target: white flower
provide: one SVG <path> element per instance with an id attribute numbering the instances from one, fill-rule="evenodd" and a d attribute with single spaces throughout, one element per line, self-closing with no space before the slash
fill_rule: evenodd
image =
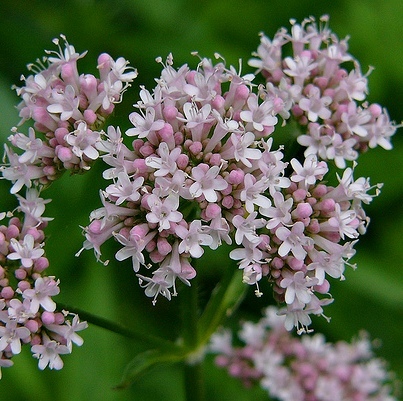
<path id="1" fill-rule="evenodd" d="M 179 198 L 177 195 L 173 194 L 170 195 L 163 200 L 156 195 L 152 193 L 147 199 L 147 203 L 150 208 L 150 212 L 146 216 L 147 221 L 151 223 L 155 223 L 159 225 L 159 231 L 166 230 L 170 229 L 170 222 L 177 223 L 183 218 L 182 214 L 177 210 L 179 206 Z"/>
<path id="2" fill-rule="evenodd" d="M 15 251 L 7 255 L 7 258 L 13 260 L 17 260 L 21 259 L 21 263 L 24 268 L 29 268 L 33 266 L 34 261 L 40 258 L 44 254 L 44 250 L 39 246 L 35 246 L 35 242 L 34 237 L 30 234 L 25 235 L 25 236 L 22 244 L 14 238 L 11 238 L 10 243 Z"/>
<path id="3" fill-rule="evenodd" d="M 35 345 L 31 347 L 31 351 L 33 354 L 33 356 L 39 360 L 38 365 L 39 369 L 43 370 L 49 365 L 50 369 L 60 370 L 63 366 L 63 362 L 59 354 L 67 354 L 72 353 L 68 346 L 60 344 L 54 340 L 50 340 L 48 336 L 44 333 L 42 336 L 43 341 L 43 345 Z"/>
<path id="4" fill-rule="evenodd" d="M 176 228 L 175 232 L 182 240 L 179 245 L 178 249 L 179 253 L 188 253 L 195 258 L 199 258 L 203 255 L 204 251 L 201 245 L 205 245 L 209 246 L 213 244 L 213 238 L 208 234 L 202 232 L 203 227 L 201 225 L 201 220 L 195 220 L 190 223 L 189 230 L 179 224 Z"/>
<path id="5" fill-rule="evenodd" d="M 195 181 L 190 187 L 190 194 L 195 198 L 204 195 L 205 199 L 209 202 L 216 202 L 218 198 L 216 191 L 223 190 L 227 188 L 228 184 L 219 174 L 220 170 L 220 166 L 214 166 L 210 167 L 203 163 L 202 163 L 192 169 L 192 177 Z"/>

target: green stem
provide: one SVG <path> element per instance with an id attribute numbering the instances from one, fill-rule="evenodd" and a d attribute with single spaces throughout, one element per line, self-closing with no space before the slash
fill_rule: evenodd
<path id="1" fill-rule="evenodd" d="M 186 400 L 191 401 L 204 401 L 204 383 L 202 371 L 202 360 L 199 356 L 199 335 L 198 322 L 199 318 L 198 295 L 198 287 L 197 278 L 194 278 L 190 287 L 183 288 L 181 292 L 182 314 L 182 335 L 184 348 L 188 350 L 188 355 L 184 362 L 184 379 Z"/>
<path id="2" fill-rule="evenodd" d="M 199 327 L 200 339 L 203 344 L 206 344 L 209 340 L 211 336 L 223 322 L 225 318 L 230 316 L 236 310 L 243 299 L 249 286 L 242 282 L 242 273 L 239 269 L 228 266 L 225 271 L 224 275 L 212 294 L 208 303 L 199 320 Z"/>
<path id="3" fill-rule="evenodd" d="M 104 318 L 83 310 L 66 305 L 58 303 L 59 307 L 72 313 L 78 314 L 82 320 L 85 320 L 92 324 L 110 331 L 121 335 L 134 340 L 137 340 L 144 343 L 144 342 L 158 348 L 166 348 L 171 349 L 180 348 L 172 342 L 156 336 L 154 336 L 148 333 L 145 333 L 130 329 L 120 324 L 110 320 Z"/>
<path id="4" fill-rule="evenodd" d="M 184 368 L 185 390 L 185 399 L 188 401 L 201 401 L 205 400 L 204 383 L 203 376 L 202 365 L 200 361 L 196 363 L 189 363 L 185 362 Z"/>

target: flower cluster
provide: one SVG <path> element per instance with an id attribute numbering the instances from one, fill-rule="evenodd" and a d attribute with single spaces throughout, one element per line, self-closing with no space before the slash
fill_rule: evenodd
<path id="1" fill-rule="evenodd" d="M 111 167 L 104 171 L 104 178 L 113 182 L 100 192 L 103 206 L 90 214 L 91 223 L 84 229 L 86 238 L 82 249 L 94 249 L 97 259 L 101 256 L 100 246 L 110 238 L 114 238 L 122 245 L 115 258 L 120 261 L 130 258 L 141 285 L 154 303 L 160 293 L 169 299 L 176 294 L 176 278 L 187 284 L 196 274 L 194 261 L 203 255 L 205 246 L 215 250 L 224 242 L 238 246 L 229 255 L 243 271 L 243 282 L 256 286 L 256 295 L 262 295 L 257 283 L 265 276 L 273 285 L 276 299 L 285 306 L 282 312 L 287 315 L 286 326 L 290 331 L 294 326 L 302 333 L 311 323 L 310 314 L 324 315 L 322 307 L 333 300 L 322 296 L 330 291 L 327 276 L 343 279 L 345 265 L 354 254 L 353 245 L 365 231 L 368 220 L 362 206 L 378 194 L 380 185 L 371 186 L 366 178 L 353 179 L 354 166 L 345 168 L 351 152 L 341 153 L 335 146 L 339 140 L 361 150 L 364 139 L 373 144 L 371 133 L 385 142 L 396 128 L 392 123 L 380 124 L 387 114 L 374 115 L 352 131 L 346 129 L 354 124 L 336 122 L 338 115 L 343 121 L 348 117 L 340 111 L 345 107 L 351 108 L 356 98 L 363 99 L 367 85 L 355 85 L 353 92 L 346 83 L 358 74 L 356 61 L 352 76 L 334 72 L 347 57 L 335 58 L 336 50 L 345 52 L 347 46 L 327 30 L 318 30 L 312 21 L 301 26 L 294 23 L 291 36 L 280 30 L 270 49 L 276 57 L 270 74 L 262 51 L 269 46 L 268 38 L 263 37 L 259 52 L 263 61 L 252 60 L 251 65 L 258 65 L 267 80 L 267 86 L 253 85 L 254 73 L 243 76 L 232 67 L 203 58 L 194 70 L 186 65 L 174 70 L 171 54 L 163 64 L 163 69 L 156 86 L 151 92 L 142 86 L 137 109 L 128 116 L 133 126 L 122 136 L 119 128 L 109 127 L 98 144 L 103 160 Z M 299 145 L 309 145 L 302 157 L 285 160 L 282 148 L 272 149 L 280 119 L 286 125 L 292 114 L 304 132 L 316 124 L 320 143 L 329 141 L 326 152 L 315 150 L 308 133 L 298 136 Z M 311 98 L 305 87 L 308 83 L 312 91 L 323 90 L 323 110 L 308 106 L 306 120 L 298 113 Z M 288 42 L 298 49 L 294 57 L 280 63 L 280 46 Z M 309 74 L 294 74 L 290 68 L 292 64 L 306 63 Z M 340 175 L 331 172 L 332 160 L 345 171 Z M 151 277 L 140 272 L 140 268 L 153 270 Z M 375 106 L 359 112 L 373 113 Z M 320 50 L 320 44 L 326 44 L 328 50 Z M 338 84 L 329 77 L 340 77 Z"/>
<path id="2" fill-rule="evenodd" d="M 36 189 L 32 188 L 27 190 L 26 199 L 17 194 L 19 205 L 14 213 L 1 213 L 1 220 L 8 218 L 8 222 L 0 226 L 0 368 L 13 365 L 12 356 L 20 353 L 22 344 L 29 344 L 34 357 L 39 359 L 39 368 L 43 369 L 47 366 L 52 369 L 60 369 L 64 366 L 60 355 L 72 353 L 72 342 L 79 346 L 84 342 L 76 332 L 87 328 L 87 322 L 80 322 L 78 316 L 65 311 L 58 311 L 52 298 L 59 293 L 59 280 L 45 274 L 49 264 L 43 249 L 45 235 L 43 231 L 50 219 L 43 216 L 45 205 L 49 201 L 40 197 Z"/>
<path id="3" fill-rule="evenodd" d="M 363 75 L 358 61 L 348 53 L 348 39 L 341 40 L 327 27 L 328 16 L 321 18 L 322 25 L 318 28 L 313 18 L 305 19 L 301 25 L 292 20 L 291 33 L 283 28 L 276 33 L 272 40 L 262 34 L 261 41 L 254 58 L 249 61 L 249 65 L 258 69 L 265 81 L 265 91 L 276 93 L 279 102 L 292 102 L 290 113 L 297 122 L 304 133 L 296 139 L 301 146 L 306 147 L 305 155 L 314 154 L 324 160 L 333 160 L 338 167 L 344 168 L 347 161 L 356 160 L 360 152 L 379 145 L 385 149 L 391 149 L 390 137 L 395 133 L 397 126 L 390 121 L 387 111 L 377 104 L 368 104 L 365 99 L 368 91 L 367 80 L 368 73 Z"/>
<path id="4" fill-rule="evenodd" d="M 282 401 L 354 401 L 358 400 L 375 401 L 394 401 L 392 379 L 392 374 L 386 370 L 385 363 L 373 355 L 372 346 L 364 332 L 350 343 L 342 341 L 333 344 L 325 341 L 323 335 L 317 334 L 310 336 L 294 337 L 284 329 L 284 317 L 277 314 L 275 307 L 268 307 L 265 312 L 265 316 L 257 323 L 247 322 L 243 324 L 238 336 L 244 346 L 232 346 L 232 334 L 228 330 L 214 334 L 211 340 L 210 351 L 217 354 L 216 364 L 227 369 L 230 375 L 241 380 L 246 387 L 257 383 L 268 392 L 270 396 Z"/>
<path id="5" fill-rule="evenodd" d="M 99 157 L 96 145 L 100 137 L 99 127 L 103 124 L 106 117 L 112 113 L 115 104 L 121 101 L 123 93 L 137 74 L 135 70 L 128 67 L 128 62 L 122 58 L 114 60 L 107 54 L 101 54 L 98 59 L 99 79 L 91 74 L 78 74 L 77 63 L 86 53 L 78 54 L 62 34 L 66 49 L 62 50 L 58 39 L 53 40 L 59 47 L 59 51 L 48 51 L 44 60 L 28 66 L 35 74 L 22 78 L 25 85 L 16 89 L 17 93 L 22 99 L 18 107 L 21 119 L 20 124 L 32 119 L 35 127 L 30 127 L 28 136 L 13 129 L 14 133 L 10 136 L 9 141 L 22 154 L 17 154 L 13 149 L 6 146 L 6 154 L 10 165 L 2 168 L 3 177 L 13 182 L 12 193 L 17 193 L 24 186 L 31 187 L 33 182 L 45 185 L 54 180 L 66 169 L 72 172 L 81 172 L 89 169 L 93 161 Z"/>

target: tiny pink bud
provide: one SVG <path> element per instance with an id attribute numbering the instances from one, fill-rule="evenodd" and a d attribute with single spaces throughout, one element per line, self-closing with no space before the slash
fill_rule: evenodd
<path id="1" fill-rule="evenodd" d="M 44 325 L 46 325 L 53 324 L 55 320 L 54 314 L 52 312 L 44 311 L 41 316 L 41 319 Z"/>
<path id="2" fill-rule="evenodd" d="M 311 219 L 309 224 L 307 228 L 308 231 L 314 234 L 320 232 L 320 223 L 315 219 Z"/>
<path id="3" fill-rule="evenodd" d="M 149 241 L 145 247 L 145 250 L 148 252 L 152 252 L 156 247 L 156 241 L 154 240 L 150 240 L 152 241 Z"/>
<path id="4" fill-rule="evenodd" d="M 369 106 L 369 108 L 368 108 L 372 116 L 376 118 L 379 117 L 382 113 L 382 107 L 378 104 L 374 103 Z"/>
<path id="5" fill-rule="evenodd" d="M 298 219 L 304 219 L 310 216 L 313 212 L 311 205 L 308 203 L 299 203 L 297 206 L 297 207 L 293 212 Z"/>
<path id="6" fill-rule="evenodd" d="M 221 209 L 218 205 L 213 203 L 209 203 L 206 208 L 205 211 L 206 217 L 209 219 L 213 219 L 221 215 Z"/>
<path id="7" fill-rule="evenodd" d="M 19 228 L 16 226 L 12 224 L 6 229 L 6 237 L 7 239 L 16 238 L 19 236 L 20 232 Z"/>
<path id="8" fill-rule="evenodd" d="M 225 101 L 225 100 L 222 96 L 218 95 L 216 95 L 212 101 L 211 104 L 212 108 L 217 109 L 215 110 L 220 110 L 224 107 Z"/>
<path id="9" fill-rule="evenodd" d="M 145 160 L 140 158 L 133 161 L 133 167 L 137 170 L 139 174 L 143 174 L 147 172 L 148 171 L 148 167 L 145 163 Z"/>
<path id="10" fill-rule="evenodd" d="M 173 140 L 173 135 L 174 133 L 171 124 L 167 123 L 165 123 L 163 128 L 158 131 L 158 133 L 161 139 L 166 142 L 172 140 Z"/>
<path id="11" fill-rule="evenodd" d="M 140 152 L 142 156 L 147 157 L 153 154 L 154 153 L 154 149 L 151 145 L 147 144 L 145 144 L 140 148 L 139 152 Z"/>
<path id="12" fill-rule="evenodd" d="M 47 258 L 45 257 L 41 257 L 36 260 L 35 261 L 34 266 L 34 270 L 39 273 L 43 271 L 49 267 L 49 262 Z"/>
<path id="13" fill-rule="evenodd" d="M 176 145 L 180 145 L 182 144 L 184 140 L 184 136 L 182 132 L 176 132 L 174 135 L 175 143 Z"/>
<path id="14" fill-rule="evenodd" d="M 249 97 L 250 91 L 248 87 L 246 85 L 242 84 L 236 88 L 235 94 L 235 98 L 234 101 L 239 100 L 245 100 Z"/>
<path id="15" fill-rule="evenodd" d="M 1 297 L 5 299 L 9 299 L 13 298 L 14 294 L 14 291 L 12 287 L 8 286 L 2 289 L 0 293 Z"/>
<path id="16" fill-rule="evenodd" d="M 153 251 L 149 253 L 149 256 L 152 262 L 155 263 L 160 263 L 165 259 L 166 255 L 162 255 L 157 249 L 154 249 Z"/>
<path id="17" fill-rule="evenodd" d="M 164 116 L 166 120 L 171 121 L 169 120 L 174 120 L 177 116 L 178 115 L 178 111 L 176 107 L 172 106 L 165 106 L 163 110 L 163 116 Z"/>
<path id="18" fill-rule="evenodd" d="M 237 185 L 241 184 L 244 180 L 245 173 L 240 169 L 236 169 L 238 170 L 232 170 L 230 173 L 227 177 L 227 182 L 233 185 Z"/>
<path id="19" fill-rule="evenodd" d="M 227 209 L 231 209 L 233 207 L 234 203 L 234 198 L 231 196 L 225 196 L 222 200 L 221 202 L 223 207 Z"/>
<path id="20" fill-rule="evenodd" d="M 55 312 L 54 315 L 54 323 L 60 325 L 64 323 L 65 319 L 64 315 L 62 314 L 64 313 L 59 312 Z"/>
<path id="21" fill-rule="evenodd" d="M 217 153 L 213 154 L 212 154 L 209 161 L 212 166 L 219 166 L 221 164 L 222 160 L 221 155 Z"/>
<path id="22" fill-rule="evenodd" d="M 312 194 L 314 197 L 319 198 L 324 197 L 322 196 L 326 195 L 328 188 L 326 185 L 320 184 L 313 190 Z"/>
<path id="23" fill-rule="evenodd" d="M 0 287 L 5 287 L 9 285 L 9 279 L 7 278 L 2 278 L 0 281 Z"/>
<path id="24" fill-rule="evenodd" d="M 36 333 L 39 329 L 39 325 L 37 321 L 32 319 L 30 319 L 26 321 L 24 325 L 31 333 Z M 33 340 L 33 338 L 31 341 L 31 345 Z"/>
<path id="25" fill-rule="evenodd" d="M 189 164 L 189 157 L 185 154 L 180 154 L 177 159 L 176 162 L 177 165 L 179 169 L 184 170 Z"/>
<path id="26" fill-rule="evenodd" d="M 304 200 L 307 196 L 307 191 L 301 188 L 302 189 L 297 189 L 297 190 L 293 192 L 293 197 L 296 202 L 300 202 Z"/>
<path id="27" fill-rule="evenodd" d="M 56 149 L 56 154 L 57 156 L 63 163 L 71 161 L 74 156 L 71 150 L 71 149 L 61 146 Z"/>
<path id="28" fill-rule="evenodd" d="M 106 53 L 103 53 L 99 55 L 98 60 L 98 68 L 99 70 L 106 69 L 110 69 L 111 62 L 112 60 L 110 55 Z"/>
<path id="29" fill-rule="evenodd" d="M 14 274 L 15 276 L 18 280 L 24 280 L 26 278 L 27 274 L 26 270 L 21 268 L 17 269 L 16 270 Z"/>
<path id="30" fill-rule="evenodd" d="M 158 238 L 157 242 L 157 246 L 158 252 L 162 255 L 166 256 L 167 255 L 172 252 L 172 247 L 170 243 L 164 238 Z"/>
<path id="31" fill-rule="evenodd" d="M 200 142 L 194 141 L 189 147 L 190 152 L 194 155 L 195 155 L 199 154 L 202 150 L 202 144 Z"/>
<path id="32" fill-rule="evenodd" d="M 329 213 L 334 212 L 335 208 L 335 203 L 334 199 L 328 198 L 330 199 L 325 199 L 321 202 L 319 203 L 320 207 L 320 211 L 321 210 L 325 213 Z"/>
<path id="33" fill-rule="evenodd" d="M 303 269 L 305 266 L 304 261 L 299 260 L 293 257 L 289 257 L 287 261 L 289 266 L 294 270 L 298 271 Z"/>
<path id="34" fill-rule="evenodd" d="M 40 335 L 37 334 L 33 336 L 30 343 L 32 345 L 41 345 L 42 343 L 42 339 Z"/>
<path id="35" fill-rule="evenodd" d="M 86 122 L 90 125 L 94 124 L 95 123 L 97 119 L 97 115 L 96 114 L 93 110 L 89 109 L 85 110 L 83 114 L 84 114 L 84 118 Z"/>
<path id="36" fill-rule="evenodd" d="M 319 88 L 323 90 L 324 89 L 328 86 L 329 81 L 328 78 L 321 76 L 322 77 L 317 77 L 314 81 L 315 85 L 319 87 Z"/>
<path id="37" fill-rule="evenodd" d="M 69 133 L 67 129 L 65 128 L 57 128 L 55 132 L 54 133 L 58 143 L 62 145 L 66 144 L 65 143 L 65 136 Z"/>
<path id="38" fill-rule="evenodd" d="M 330 287 L 330 283 L 326 280 L 324 280 L 324 282 L 320 285 L 316 285 L 314 286 L 314 290 L 322 294 L 325 294 L 329 292 Z"/>

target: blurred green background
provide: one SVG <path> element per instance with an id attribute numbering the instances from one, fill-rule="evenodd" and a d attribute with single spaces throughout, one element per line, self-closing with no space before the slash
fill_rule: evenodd
<path id="1" fill-rule="evenodd" d="M 246 61 L 259 43 L 258 32 L 263 31 L 271 37 L 280 26 L 287 26 L 290 18 L 302 19 L 308 16 L 330 15 L 330 26 L 339 37 L 350 35 L 350 52 L 360 60 L 364 72 L 370 64 L 376 68 L 369 78 L 369 100 L 387 107 L 393 121 L 403 120 L 403 2 L 399 0 L 272 0 L 229 1 L 141 0 L 137 1 L 87 0 L 40 1 L 2 0 L 0 4 L 0 128 L 1 142 L 5 142 L 10 130 L 19 120 L 15 109 L 18 99 L 10 88 L 12 84 L 19 84 L 20 74 L 27 74 L 26 65 L 44 54 L 44 49 L 53 49 L 52 39 L 63 32 L 79 52 L 90 51 L 79 65 L 80 72 L 95 72 L 96 60 L 99 53 L 108 51 L 113 57 L 124 56 L 139 70 L 139 76 L 109 122 L 124 129 L 130 126 L 127 117 L 137 99 L 138 85 L 154 88 L 154 78 L 159 76 L 160 68 L 154 61 L 155 57 L 173 53 L 176 67 L 186 62 L 194 66 L 198 60 L 189 55 L 194 49 L 207 58 L 218 52 L 224 56 L 228 64 L 238 65 L 238 58 L 245 60 L 243 72 L 247 70 Z M 403 284 L 402 267 L 403 253 L 402 238 L 403 216 L 403 139 L 400 131 L 394 138 L 394 150 L 389 152 L 377 148 L 362 156 L 356 174 L 372 177 L 371 183 L 384 182 L 382 193 L 367 209 L 371 222 L 367 235 L 361 239 L 354 262 L 358 264 L 357 271 L 347 270 L 345 282 L 332 281 L 332 293 L 336 301 L 325 309 L 325 313 L 332 317 L 330 325 L 322 319 L 314 321 L 315 330 L 324 332 L 329 340 L 349 340 L 362 329 L 368 330 L 372 338 L 382 340 L 377 355 L 388 360 L 390 368 L 403 378 Z M 83 243 L 79 225 L 87 225 L 89 212 L 99 205 L 98 190 L 106 185 L 100 178 L 101 162 L 85 176 L 63 177 L 42 195 L 53 200 L 45 215 L 56 218 L 49 226 L 46 251 L 51 262 L 48 274 L 60 278 L 62 292 L 55 300 L 72 305 L 142 330 L 175 339 L 180 323 L 178 302 L 160 299 L 154 308 L 139 287 L 129 262 L 116 264 L 112 260 L 108 267 L 96 263 L 91 252 L 83 253 L 79 259 L 73 256 Z M 83 334 L 86 343 L 64 359 L 64 370 L 40 372 L 28 349 L 14 359 L 14 367 L 3 370 L 3 378 L 0 384 L 0 401 L 51 400 L 68 401 L 101 400 L 182 401 L 184 397 L 181 366 L 161 366 L 140 380 L 128 390 L 118 391 L 112 389 L 119 382 L 125 365 L 145 346 L 91 325 Z M 240 384 L 215 367 L 210 357 L 205 364 L 207 397 L 212 400 L 266 400 L 267 396 L 261 389 L 243 390 Z M 260 309 L 272 301 L 269 290 L 265 299 L 256 300 L 251 292 L 235 318 L 258 318 Z M 225 261 L 225 255 L 215 255 L 206 262 L 204 297 L 208 296 L 212 283 Z M 0 181 L 1 210 L 11 209 L 16 205 L 6 182 Z M 114 243 L 103 249 L 107 258 L 113 259 Z"/>

